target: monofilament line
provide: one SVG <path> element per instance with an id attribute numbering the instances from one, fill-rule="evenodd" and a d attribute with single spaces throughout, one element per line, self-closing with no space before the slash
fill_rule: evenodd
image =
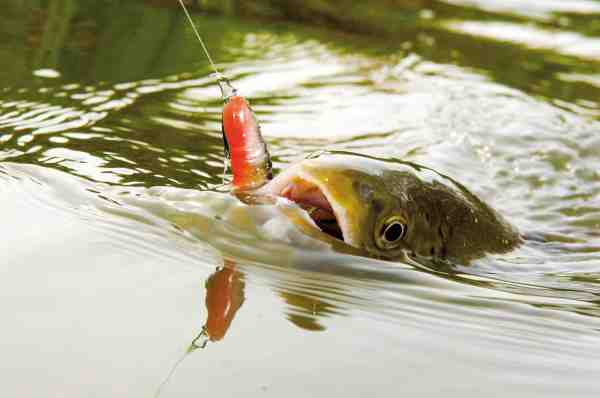
<path id="1" fill-rule="evenodd" d="M 217 76 L 222 76 L 221 75 L 213 61 L 208 51 L 206 46 L 197 29 L 183 1 L 184 0 L 178 0 L 183 9 L 190 24 L 206 55 L 210 64 L 214 70 Z"/>

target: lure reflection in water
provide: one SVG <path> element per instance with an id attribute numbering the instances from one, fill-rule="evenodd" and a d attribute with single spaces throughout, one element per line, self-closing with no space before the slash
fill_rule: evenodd
<path id="1" fill-rule="evenodd" d="M 234 262 L 230 261 L 225 261 L 225 265 L 210 276 L 205 285 L 206 293 L 206 302 L 207 318 L 204 327 L 204 332 L 210 341 L 218 341 L 224 338 L 237 312 L 244 302 L 244 289 L 243 274 L 237 270 Z"/>

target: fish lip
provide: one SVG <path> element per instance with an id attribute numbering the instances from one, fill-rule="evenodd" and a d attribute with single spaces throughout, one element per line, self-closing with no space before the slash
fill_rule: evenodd
<path id="1" fill-rule="evenodd" d="M 328 202 L 342 234 L 343 242 L 351 246 L 357 247 L 349 222 L 346 209 L 338 202 L 324 183 L 309 173 L 302 167 L 304 162 L 301 162 L 290 167 L 278 175 L 266 185 L 261 188 L 258 193 L 268 195 L 287 198 L 283 195 L 288 188 L 294 184 L 294 180 L 303 180 L 313 185 L 318 188 Z M 320 229 L 316 222 L 315 227 Z"/>

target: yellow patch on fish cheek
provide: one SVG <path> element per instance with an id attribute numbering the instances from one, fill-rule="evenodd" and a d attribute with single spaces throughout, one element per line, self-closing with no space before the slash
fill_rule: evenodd
<path id="1" fill-rule="evenodd" d="M 321 187 L 327 197 L 331 199 L 331 204 L 337 216 L 339 216 L 338 223 L 345 223 L 346 231 L 351 236 L 344 236 L 348 243 L 362 248 L 364 239 L 362 231 L 367 217 L 366 204 L 361 202 L 359 197 L 354 189 L 353 180 L 343 175 L 338 171 L 325 168 L 321 168 L 317 165 L 307 165 L 303 170 L 316 180 L 320 182 Z"/>

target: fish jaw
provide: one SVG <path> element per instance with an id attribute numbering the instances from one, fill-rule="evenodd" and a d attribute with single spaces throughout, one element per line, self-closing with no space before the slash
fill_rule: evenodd
<path id="1" fill-rule="evenodd" d="M 308 159 L 294 165 L 285 170 L 257 192 L 261 194 L 282 197 L 296 203 L 301 207 L 307 210 L 314 220 L 321 221 L 328 217 L 334 217 L 341 234 L 341 239 L 347 244 L 356 248 L 361 248 L 361 241 L 359 233 L 362 208 L 361 204 L 353 190 L 353 185 L 351 180 L 330 169 L 321 167 L 317 159 Z"/>

